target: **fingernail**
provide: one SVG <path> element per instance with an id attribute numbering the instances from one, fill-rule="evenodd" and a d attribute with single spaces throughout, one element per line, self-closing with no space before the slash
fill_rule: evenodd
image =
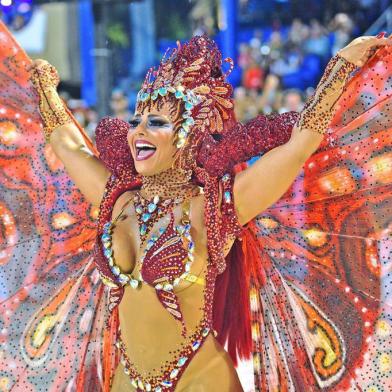
<path id="1" fill-rule="evenodd" d="M 383 32 L 379 32 L 376 37 L 377 38 L 384 38 L 386 34 L 386 33 L 384 30 Z"/>

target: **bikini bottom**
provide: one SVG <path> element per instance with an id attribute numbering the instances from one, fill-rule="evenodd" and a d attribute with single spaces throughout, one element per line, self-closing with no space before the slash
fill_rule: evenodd
<path id="1" fill-rule="evenodd" d="M 150 378 L 143 377 L 136 369 L 135 366 L 127 355 L 125 345 L 121 338 L 121 330 L 119 326 L 117 337 L 116 346 L 119 348 L 121 356 L 120 361 L 123 366 L 125 374 L 130 378 L 130 382 L 137 391 L 168 392 L 174 391 L 177 383 L 194 356 L 205 341 L 211 330 L 203 320 L 197 328 L 194 334 L 191 335 L 189 344 L 184 347 L 172 360 L 159 375 L 155 375 Z"/>

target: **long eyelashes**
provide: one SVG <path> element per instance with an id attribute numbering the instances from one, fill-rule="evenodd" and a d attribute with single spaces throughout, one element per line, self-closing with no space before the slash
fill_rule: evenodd
<path id="1" fill-rule="evenodd" d="M 131 128 L 136 128 L 140 123 L 140 121 L 138 120 L 133 120 L 129 121 L 129 124 Z"/>
<path id="2" fill-rule="evenodd" d="M 165 122 L 167 121 L 157 120 L 152 120 L 148 122 L 148 126 L 157 127 L 171 127 L 171 123 Z"/>
<path id="3" fill-rule="evenodd" d="M 173 128 L 173 124 L 169 122 L 162 120 L 152 119 L 147 122 L 147 127 L 152 128 L 160 128 L 171 129 Z M 140 125 L 141 121 L 136 119 L 134 120 L 129 121 L 130 128 L 135 129 L 133 128 L 137 128 Z"/>

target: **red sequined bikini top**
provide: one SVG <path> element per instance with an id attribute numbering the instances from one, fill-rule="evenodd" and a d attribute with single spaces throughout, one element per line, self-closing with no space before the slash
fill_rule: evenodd
<path id="1" fill-rule="evenodd" d="M 128 284 L 135 289 L 139 288 L 141 284 L 146 283 L 154 287 L 159 300 L 166 309 L 171 314 L 184 325 L 183 318 L 178 299 L 173 290 L 180 281 L 182 279 L 203 284 L 203 279 L 196 276 L 190 273 L 190 268 L 193 261 L 194 244 L 190 234 L 189 211 L 190 200 L 183 201 L 183 218 L 180 225 L 175 225 L 175 219 L 172 205 L 167 215 L 163 218 L 167 221 L 166 225 L 151 233 L 147 242 L 144 248 L 144 252 L 138 264 L 140 272 L 138 279 L 131 274 L 122 273 L 116 264 L 112 246 L 112 232 L 117 222 L 122 215 L 130 200 L 124 205 L 119 215 L 113 220 L 106 222 L 103 226 L 103 232 L 101 236 L 101 240 L 104 254 L 111 271 L 116 278 L 116 282 L 124 286 Z"/>

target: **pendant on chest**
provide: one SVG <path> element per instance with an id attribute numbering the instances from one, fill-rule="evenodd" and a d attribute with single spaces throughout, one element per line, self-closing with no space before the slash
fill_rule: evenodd
<path id="1" fill-rule="evenodd" d="M 141 261 L 142 265 L 141 270 L 143 280 L 152 285 L 158 290 L 168 290 L 177 285 L 187 272 L 189 272 L 191 264 L 194 259 L 194 243 L 190 234 L 190 223 L 174 226 L 174 215 L 172 211 L 170 214 L 170 221 L 167 227 L 159 229 L 159 235 L 153 234 L 147 242 Z"/>

